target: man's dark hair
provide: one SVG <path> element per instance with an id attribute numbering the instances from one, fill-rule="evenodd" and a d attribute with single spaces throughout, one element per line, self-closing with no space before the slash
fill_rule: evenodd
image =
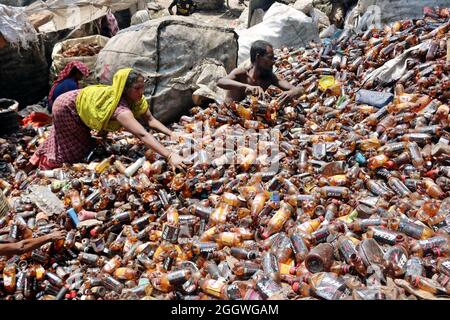
<path id="1" fill-rule="evenodd" d="M 263 40 L 259 40 L 254 42 L 253 43 L 250 50 L 250 58 L 252 63 L 255 62 L 256 58 L 256 56 L 259 54 L 261 56 L 265 55 L 267 52 L 267 47 L 269 47 L 273 48 L 273 46 L 268 42 Z"/>

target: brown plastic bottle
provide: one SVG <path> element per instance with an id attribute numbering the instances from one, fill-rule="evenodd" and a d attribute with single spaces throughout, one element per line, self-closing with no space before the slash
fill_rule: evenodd
<path id="1" fill-rule="evenodd" d="M 327 197 L 344 198 L 348 198 L 350 195 L 350 191 L 349 189 L 345 187 L 335 186 L 324 186 L 319 189 L 319 193 L 324 197 L 329 198 Z"/>
<path id="2" fill-rule="evenodd" d="M 386 226 L 387 224 L 387 220 L 382 218 L 371 218 L 367 219 L 357 219 L 352 223 L 349 226 L 350 229 L 355 232 L 366 232 L 370 226 Z"/>
<path id="3" fill-rule="evenodd" d="M 306 258 L 309 252 L 308 246 L 307 245 L 300 233 L 296 232 L 292 234 L 290 238 L 292 243 L 293 253 L 294 251 L 295 260 L 298 264 L 302 263 Z"/>
<path id="4" fill-rule="evenodd" d="M 416 277 L 419 276 L 424 276 L 425 274 L 425 269 L 423 265 L 422 260 L 418 257 L 410 257 L 406 263 L 406 267 L 405 280 L 409 281 L 410 283 L 414 282 Z"/>
<path id="5" fill-rule="evenodd" d="M 218 243 L 219 247 L 221 248 L 226 246 L 231 247 L 236 246 L 240 246 L 242 243 L 242 237 L 240 234 L 233 232 L 220 232 L 222 233 L 214 234 L 213 238 L 216 243 Z"/>
<path id="6" fill-rule="evenodd" d="M 308 234 L 310 234 L 317 230 L 320 226 L 323 221 L 324 221 L 324 217 L 322 216 L 318 216 L 320 217 L 310 220 L 308 220 L 298 225 L 297 224 L 296 230 Z"/>
<path id="7" fill-rule="evenodd" d="M 350 290 L 346 285 L 344 280 L 333 273 L 324 272 L 320 272 L 315 274 L 310 277 L 309 282 L 312 288 L 314 293 L 319 297 L 328 300 L 341 300 L 350 295 Z"/>
<path id="8" fill-rule="evenodd" d="M 287 263 L 291 258 L 293 253 L 292 244 L 290 239 L 287 235 L 283 234 L 272 248 L 271 251 L 276 257 L 280 263 Z"/>
<path id="9" fill-rule="evenodd" d="M 330 269 L 334 261 L 334 249 L 332 245 L 328 243 L 321 243 L 316 246 L 310 251 L 306 257 L 305 262 L 305 266 L 310 272 L 315 273 L 326 271 L 327 273 Z"/>
<path id="10" fill-rule="evenodd" d="M 207 279 L 200 279 L 199 282 L 199 286 L 203 292 L 212 296 L 219 299 L 225 299 L 226 297 L 226 283 L 221 280 Z"/>
<path id="11" fill-rule="evenodd" d="M 410 251 L 411 253 L 420 257 L 424 256 L 427 253 L 431 251 L 436 248 L 443 248 L 448 247 L 450 241 L 448 236 L 440 235 L 436 235 L 438 236 L 431 237 L 424 240 L 419 240 L 412 242 L 411 246 L 410 247 Z"/>
<path id="12" fill-rule="evenodd" d="M 4 267 L 3 272 L 3 284 L 5 291 L 11 294 L 15 292 L 16 288 L 16 265 L 14 264 L 8 264 Z"/>
<path id="13" fill-rule="evenodd" d="M 218 207 L 214 209 L 210 216 L 209 223 L 213 225 L 218 224 L 222 224 L 226 222 L 227 220 L 228 215 L 231 211 L 232 207 L 229 205 L 222 202 Z"/>
<path id="14" fill-rule="evenodd" d="M 278 283 L 281 281 L 280 274 L 279 266 L 279 262 L 276 256 L 273 254 L 269 252 L 265 252 L 262 256 L 262 263 L 261 261 L 263 272 L 273 280 Z"/>
<path id="15" fill-rule="evenodd" d="M 266 239 L 270 237 L 273 234 L 281 230 L 281 229 L 286 221 L 290 218 L 294 211 L 294 210 L 291 205 L 285 202 L 282 202 L 279 209 L 269 221 L 269 222 L 262 235 L 263 238 Z"/>
<path id="16" fill-rule="evenodd" d="M 446 257 L 442 258 L 438 258 L 436 262 L 436 271 L 448 277 L 450 277 L 450 259 L 449 257 Z"/>
<path id="17" fill-rule="evenodd" d="M 399 195 L 403 197 L 408 197 L 411 193 L 411 192 L 403 183 L 399 178 L 391 176 L 391 177 L 388 178 L 388 183 L 389 187 L 393 190 Z"/>
<path id="18" fill-rule="evenodd" d="M 168 274 L 166 273 L 158 273 L 158 276 L 156 277 L 152 277 L 151 280 L 153 287 L 162 292 L 167 293 L 172 292 L 174 288 L 173 287 L 170 282 L 168 278 Z"/>
<path id="19" fill-rule="evenodd" d="M 443 198 L 445 194 L 443 191 L 432 179 L 428 178 L 423 178 L 422 183 L 424 186 L 426 193 L 430 196 L 434 198 L 439 199 Z"/>
<path id="20" fill-rule="evenodd" d="M 429 228 L 423 225 L 418 225 L 420 224 L 410 222 L 405 219 L 400 219 L 400 222 L 398 226 L 398 231 L 404 233 L 409 236 L 416 239 L 421 240 L 427 239 L 431 237 L 435 234 L 432 229 Z"/>
<path id="21" fill-rule="evenodd" d="M 249 277 L 255 274 L 257 271 L 261 270 L 260 265 L 253 262 L 241 261 L 239 261 L 234 265 L 232 269 L 234 274 L 239 277 L 245 277 L 243 278 Z"/>
<path id="22" fill-rule="evenodd" d="M 389 157 L 384 154 L 380 154 L 380 155 L 375 156 L 368 159 L 368 168 L 372 170 L 376 170 L 375 169 L 388 166 L 389 161 Z"/>
<path id="23" fill-rule="evenodd" d="M 337 246 L 339 251 L 346 261 L 346 262 L 354 267 L 356 271 L 362 275 L 365 275 L 367 271 L 358 252 L 357 251 L 353 242 L 349 237 L 345 236 L 340 236 L 337 242 Z"/>
<path id="24" fill-rule="evenodd" d="M 409 163 L 411 160 L 411 158 L 408 152 L 404 151 L 406 152 L 403 152 L 399 155 L 391 160 L 390 159 L 391 163 L 390 162 L 389 167 L 393 168 L 394 167 L 400 167 L 401 165 Z"/>
<path id="25" fill-rule="evenodd" d="M 118 267 L 114 272 L 114 276 L 116 279 L 123 280 L 132 280 L 137 278 L 137 271 L 131 268 L 127 267 Z"/>
<path id="26" fill-rule="evenodd" d="M 72 208 L 78 213 L 79 212 L 83 209 L 83 205 L 81 201 L 80 195 L 78 191 L 74 189 L 73 188 L 70 192 L 70 200 Z"/>
<path id="27" fill-rule="evenodd" d="M 330 272 L 335 274 L 338 275 L 342 275 L 349 274 L 354 272 L 354 267 L 350 265 L 343 263 L 335 261 L 330 268 Z"/>
<path id="28" fill-rule="evenodd" d="M 113 257 L 107 262 L 106 262 L 102 269 L 102 271 L 109 274 L 113 274 L 115 270 L 121 266 L 121 259 L 119 255 L 117 255 Z"/>
<path id="29" fill-rule="evenodd" d="M 421 276 L 416 276 L 412 281 L 413 286 L 436 295 L 437 294 L 449 294 L 448 290 L 444 287 L 439 284 L 438 282 L 428 278 Z"/>
<path id="30" fill-rule="evenodd" d="M 251 214 L 255 219 L 262 210 L 268 198 L 266 193 L 260 193 L 255 196 L 251 203 Z"/>

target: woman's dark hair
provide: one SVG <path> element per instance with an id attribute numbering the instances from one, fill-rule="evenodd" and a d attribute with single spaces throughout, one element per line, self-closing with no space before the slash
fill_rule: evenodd
<path id="1" fill-rule="evenodd" d="M 258 54 L 261 56 L 265 55 L 267 52 L 267 47 L 271 47 L 272 49 L 272 45 L 268 42 L 263 40 L 258 40 L 254 42 L 253 41 L 250 51 L 250 59 L 252 63 L 254 63 Z"/>
<path id="2" fill-rule="evenodd" d="M 134 70 L 131 70 L 128 76 L 127 80 L 125 84 L 125 88 L 127 89 L 131 87 L 136 82 L 138 78 L 143 78 L 143 75 L 138 72 Z"/>
<path id="3" fill-rule="evenodd" d="M 76 67 L 73 67 L 68 76 L 68 78 L 74 78 L 77 74 L 81 74 L 83 76 L 82 72 Z"/>

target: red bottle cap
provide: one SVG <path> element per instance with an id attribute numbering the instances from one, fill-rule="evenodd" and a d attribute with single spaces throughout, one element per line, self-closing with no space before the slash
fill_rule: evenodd
<path id="1" fill-rule="evenodd" d="M 393 169 L 395 166 L 395 162 L 391 160 L 389 160 L 386 164 L 386 168 L 391 169 Z"/>
<path id="2" fill-rule="evenodd" d="M 295 275 L 296 273 L 296 269 L 298 269 L 294 266 L 290 268 L 289 272 L 291 275 Z"/>
<path id="3" fill-rule="evenodd" d="M 435 169 L 429 170 L 429 171 L 425 173 L 425 176 L 429 177 L 433 177 L 437 175 L 439 173 L 439 169 L 437 168 Z"/>

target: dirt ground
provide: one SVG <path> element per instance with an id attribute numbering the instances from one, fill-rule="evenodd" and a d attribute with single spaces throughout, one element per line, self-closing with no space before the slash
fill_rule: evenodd
<path id="1" fill-rule="evenodd" d="M 240 4 L 238 0 L 224 0 L 224 8 L 217 10 L 204 10 L 193 13 L 191 17 L 200 21 L 204 23 L 216 26 L 235 28 L 239 24 L 238 20 L 241 14 L 248 5 L 250 1 L 244 0 L 244 4 Z M 154 17 L 158 17 L 166 15 L 169 15 L 167 9 L 173 0 L 155 0 L 154 2 L 164 8 L 164 9 L 151 16 Z"/>

